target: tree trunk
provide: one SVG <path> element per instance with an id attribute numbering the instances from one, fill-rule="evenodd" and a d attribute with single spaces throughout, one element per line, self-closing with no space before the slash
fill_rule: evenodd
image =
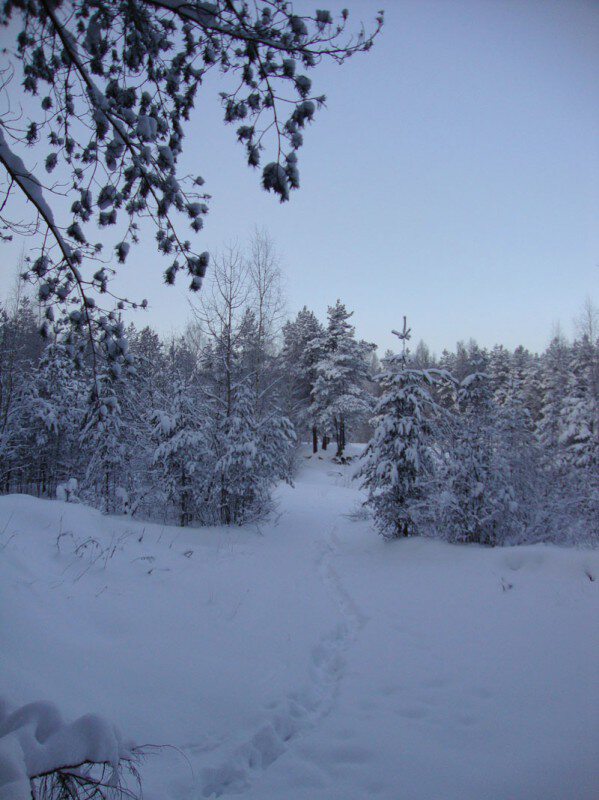
<path id="1" fill-rule="evenodd" d="M 343 455 L 345 447 L 345 424 L 344 419 L 341 415 L 339 422 L 338 429 L 337 452 L 337 457 L 341 457 Z"/>
<path id="2" fill-rule="evenodd" d="M 313 453 L 316 454 L 318 450 L 318 434 L 317 427 L 313 425 L 312 430 L 312 445 Z"/>
<path id="3" fill-rule="evenodd" d="M 322 449 L 326 451 L 327 450 L 328 442 L 328 435 L 326 434 L 324 434 L 322 440 Z"/>

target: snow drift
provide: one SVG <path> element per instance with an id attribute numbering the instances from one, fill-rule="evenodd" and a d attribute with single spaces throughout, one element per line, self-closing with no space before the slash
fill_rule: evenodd
<path id="1" fill-rule="evenodd" d="M 277 491 L 278 508 L 269 522 L 240 528 L 180 529 L 107 516 L 81 505 L 16 496 L 0 497 L 0 590 L 3 691 L 15 710 L 43 697 L 71 720 L 95 710 L 141 744 L 166 744 L 140 766 L 145 799 L 180 800 L 238 795 L 255 800 L 433 800 L 593 800 L 597 783 L 597 729 L 599 553 L 540 545 L 496 549 L 416 539 L 385 543 L 361 515 L 352 515 L 362 497 L 350 479 L 351 466 L 336 465 L 327 458 L 303 457 L 295 488 L 284 486 Z M 114 760 L 120 745 L 106 722 L 103 754 Z M 19 770 L 14 731 L 2 739 Z M 56 727 L 67 740 L 78 723 Z M 52 737 L 32 748 L 41 757 Z M 82 737 L 79 754 L 91 753 Z"/>

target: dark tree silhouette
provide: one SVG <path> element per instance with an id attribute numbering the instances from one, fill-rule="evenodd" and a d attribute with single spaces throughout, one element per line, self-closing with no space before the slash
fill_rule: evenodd
<path id="1" fill-rule="evenodd" d="M 58 306 L 67 309 L 70 325 L 87 328 L 94 343 L 103 342 L 111 359 L 121 358 L 121 334 L 114 309 L 136 304 L 112 294 L 108 280 L 139 238 L 139 222 L 146 217 L 155 225 L 157 250 L 169 260 L 163 277 L 171 285 L 180 271 L 188 274 L 191 290 L 199 290 L 208 264 L 208 254 L 197 249 L 180 229 L 184 220 L 193 235 L 200 231 L 209 205 L 201 176 L 180 176 L 177 165 L 184 144 L 184 123 L 190 118 L 199 86 L 210 69 L 222 73 L 224 120 L 235 125 L 250 167 L 261 164 L 263 150 L 274 149 L 271 159 L 262 167 L 262 186 L 285 202 L 299 185 L 297 157 L 305 128 L 326 98 L 314 94 L 307 73 L 326 58 L 340 63 L 357 52 L 369 49 L 384 20 L 380 11 L 371 34 L 346 35 L 346 10 L 336 22 L 328 11 L 320 10 L 309 16 L 297 14 L 286 0 L 214 0 L 7 0 L 1 5 L 0 20 L 16 37 L 4 75 L 4 98 L 20 70 L 23 91 L 37 99 L 27 109 L 39 108 L 28 117 L 14 101 L 0 117 L 0 159 L 6 178 L 0 203 L 1 234 L 5 237 L 32 231 L 38 235 L 39 251 L 30 261 L 26 276 L 37 282 L 39 297 L 47 306 L 43 332 L 49 332 Z M 13 193 L 24 195 L 34 215 L 26 222 L 10 212 Z M 99 228 L 116 228 L 108 253 L 97 241 Z M 71 207 L 65 219 L 57 209 Z M 53 193 L 68 199 L 54 202 Z M 30 166 L 41 154 L 41 165 Z"/>

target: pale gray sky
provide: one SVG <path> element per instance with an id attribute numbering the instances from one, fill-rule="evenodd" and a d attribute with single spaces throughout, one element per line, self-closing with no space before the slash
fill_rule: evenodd
<path id="1" fill-rule="evenodd" d="M 386 347 L 393 344 L 390 332 L 407 313 L 416 339 L 423 338 L 437 351 L 471 335 L 487 346 L 497 342 L 543 349 L 554 323 L 560 319 L 567 334 L 586 295 L 599 296 L 599 3 L 581 0 L 381 0 L 388 21 L 373 50 L 340 67 L 325 64 L 313 72 L 314 91 L 327 93 L 328 105 L 305 135 L 306 144 L 300 152 L 301 189 L 283 206 L 259 188 L 259 174 L 245 167 L 243 150 L 235 141 L 234 127 L 224 127 L 214 81 L 202 87 L 188 135 L 182 170 L 202 174 L 213 198 L 201 249 L 212 249 L 232 240 L 246 241 L 255 226 L 268 230 L 282 256 L 290 315 L 306 304 L 324 319 L 326 307 L 340 297 L 354 312 L 359 335 Z M 162 285 L 163 262 L 149 242 L 133 251 L 119 284 L 132 296 L 148 296 L 152 309 L 135 317 L 136 324 L 150 323 L 164 332 L 182 327 L 188 314 L 184 280 L 174 289 Z M 354 24 L 372 19 L 380 2 L 346 0 Z"/>

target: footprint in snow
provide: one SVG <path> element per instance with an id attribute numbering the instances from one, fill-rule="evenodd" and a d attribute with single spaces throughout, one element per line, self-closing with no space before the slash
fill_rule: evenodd
<path id="1" fill-rule="evenodd" d="M 321 577 L 337 604 L 343 620 L 329 633 L 322 637 L 312 650 L 308 684 L 302 690 L 290 693 L 268 723 L 258 730 L 248 741 L 241 745 L 229 759 L 219 767 L 204 769 L 202 773 L 202 796 L 206 798 L 217 798 L 223 795 L 244 793 L 254 779 L 266 770 L 285 753 L 294 739 L 304 731 L 313 729 L 334 707 L 339 686 L 345 670 L 345 652 L 366 620 L 343 585 L 331 561 L 336 553 L 337 542 L 333 530 L 318 562 Z M 349 752 L 352 748 L 337 748 L 337 760 L 342 761 L 344 752 Z"/>

